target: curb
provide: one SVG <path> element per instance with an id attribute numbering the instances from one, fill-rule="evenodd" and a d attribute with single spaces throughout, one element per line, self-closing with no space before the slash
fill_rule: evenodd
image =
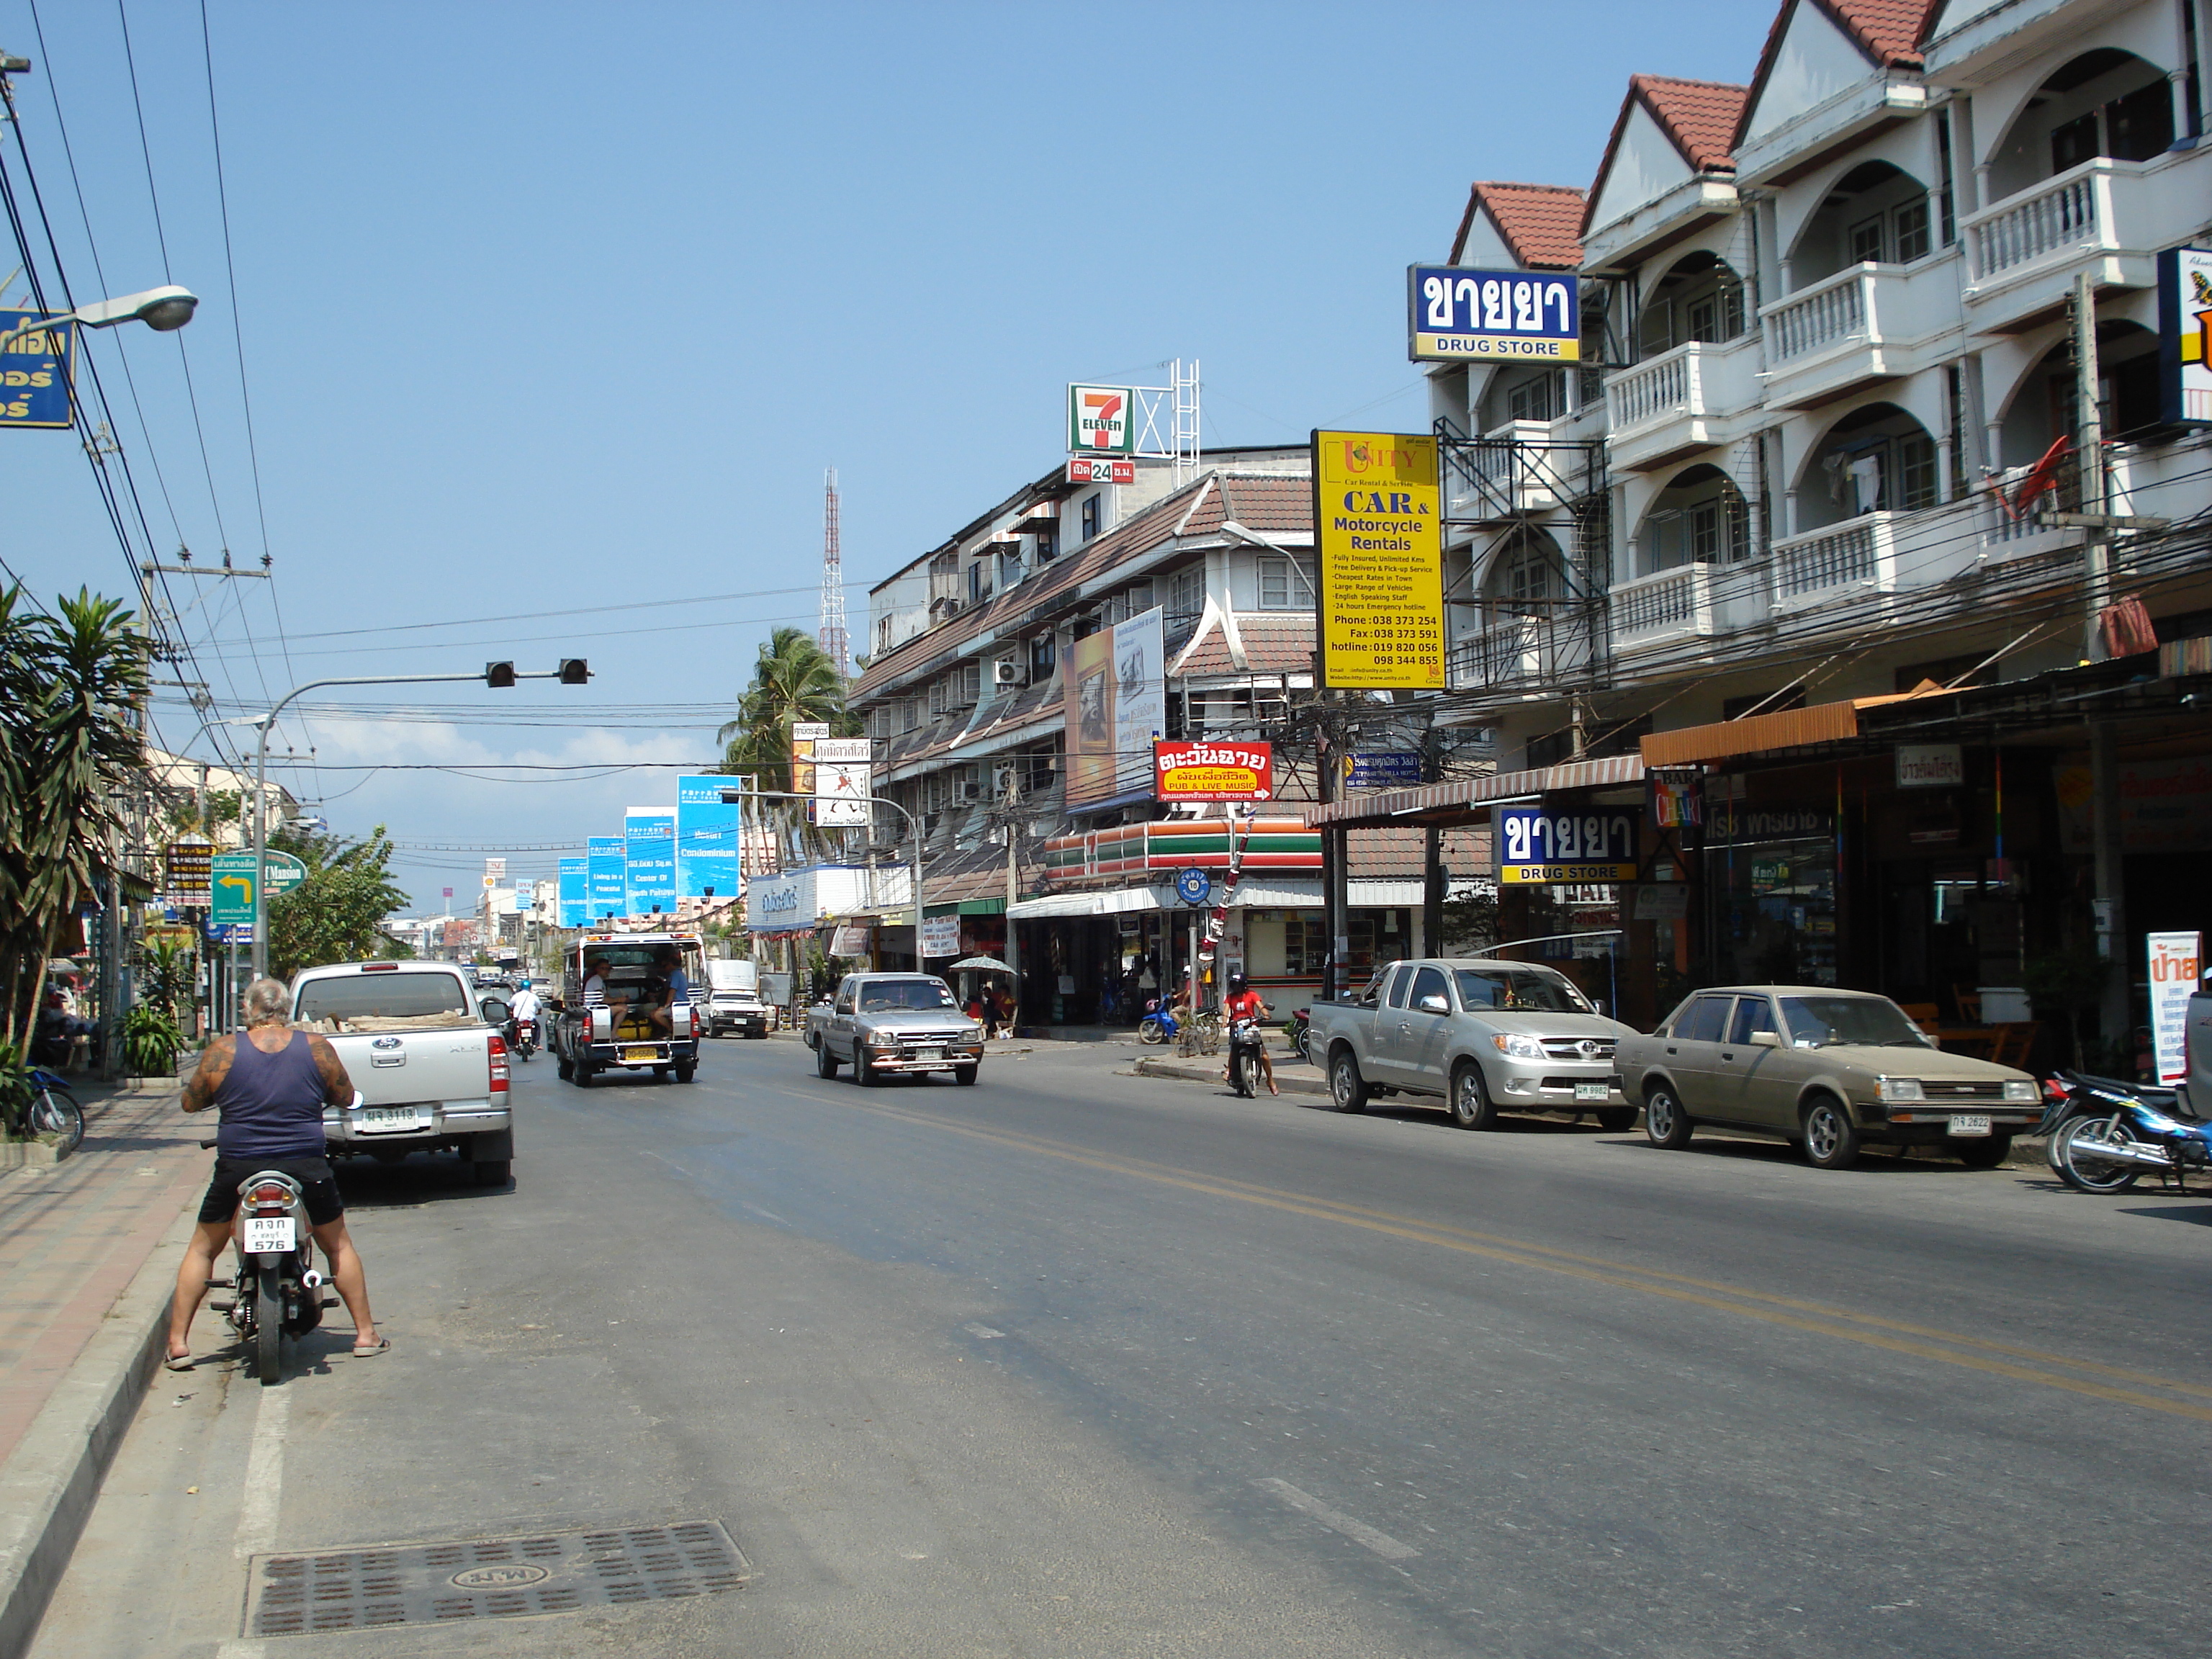
<path id="1" fill-rule="evenodd" d="M 1220 1066 L 1205 1060 L 1183 1060 L 1140 1057 L 1134 1062 L 1137 1075 L 1200 1082 L 1221 1084 Z M 1307 1076 L 1277 1074 L 1278 1087 L 1285 1093 L 1326 1096 L 1328 1091 L 1325 1080 Z"/>
<path id="2" fill-rule="evenodd" d="M 98 1498 L 105 1474 L 159 1365 L 175 1277 L 176 1255 L 185 1241 L 197 1199 L 180 1211 L 53 1392 L 0 1473 L 0 1659 L 19 1659 L 29 1650 L 48 1601 L 68 1566 L 76 1543 Z"/>

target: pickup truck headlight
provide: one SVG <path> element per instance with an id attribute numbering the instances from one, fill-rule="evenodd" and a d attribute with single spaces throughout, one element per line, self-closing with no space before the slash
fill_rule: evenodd
<path id="1" fill-rule="evenodd" d="M 2009 1079 L 2004 1083 L 2002 1097 L 2008 1103 L 2039 1103 L 2039 1095 L 2037 1084 L 2032 1079 Z"/>
<path id="2" fill-rule="evenodd" d="M 1493 1036 L 1493 1042 L 1498 1050 L 1510 1059 L 1540 1060 L 1547 1058 L 1540 1042 L 1534 1037 L 1522 1034 L 1498 1034 Z"/>
<path id="3" fill-rule="evenodd" d="M 1925 1099 L 1922 1081 L 1918 1079 L 1883 1077 L 1878 1079 L 1877 1097 L 1886 1103 L 1920 1103 Z"/>

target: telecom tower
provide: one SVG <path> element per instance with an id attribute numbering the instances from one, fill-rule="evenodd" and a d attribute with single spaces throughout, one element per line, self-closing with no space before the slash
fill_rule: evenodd
<path id="1" fill-rule="evenodd" d="M 849 679 L 851 670 L 840 546 L 839 502 L 836 473 L 834 466 L 826 472 L 823 560 L 817 644 L 835 664 L 841 679 Z"/>

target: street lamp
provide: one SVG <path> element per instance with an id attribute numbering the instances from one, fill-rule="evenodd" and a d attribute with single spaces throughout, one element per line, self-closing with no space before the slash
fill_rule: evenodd
<path id="1" fill-rule="evenodd" d="M 181 286 L 167 285 L 137 294 L 92 302 L 72 310 L 25 324 L 0 335 L 0 349 L 26 335 L 72 324 L 104 329 L 131 320 L 143 321 L 157 331 L 170 331 L 181 328 L 191 319 L 198 302 L 198 297 Z"/>
<path id="2" fill-rule="evenodd" d="M 554 679 L 563 684 L 584 685 L 591 676 L 585 659 L 567 659 L 554 670 L 518 672 L 511 661 L 489 662 L 482 672 L 322 678 L 293 688 L 265 714 L 239 722 L 258 726 L 255 804 L 255 872 L 252 899 L 252 967 L 256 979 L 265 975 L 267 958 L 265 878 L 266 866 L 266 818 L 265 768 L 269 733 L 286 705 L 308 690 L 338 686 L 472 682 L 480 681 L 495 687 L 510 687 L 520 679 Z"/>
<path id="3" fill-rule="evenodd" d="M 922 866 L 922 831 L 920 821 L 912 811 L 889 798 L 872 796 L 870 805 L 881 805 L 898 812 L 907 823 L 912 836 L 910 877 L 913 892 L 915 939 L 917 971 L 926 972 L 927 959 L 923 954 L 922 926 L 924 913 Z M 719 792 L 723 804 L 740 804 L 746 799 L 779 799 L 811 801 L 817 797 L 787 792 L 774 792 L 752 789 L 727 789 Z"/>

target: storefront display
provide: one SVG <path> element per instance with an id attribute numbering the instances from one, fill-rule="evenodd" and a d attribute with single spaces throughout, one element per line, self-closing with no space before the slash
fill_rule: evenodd
<path id="1" fill-rule="evenodd" d="M 1744 983 L 1838 984 L 1836 839 L 1832 811 L 1819 808 L 1750 807 L 1731 803 L 1717 810 L 1706 847 L 1706 886 L 1712 915 L 1715 965 L 1722 980 Z"/>

